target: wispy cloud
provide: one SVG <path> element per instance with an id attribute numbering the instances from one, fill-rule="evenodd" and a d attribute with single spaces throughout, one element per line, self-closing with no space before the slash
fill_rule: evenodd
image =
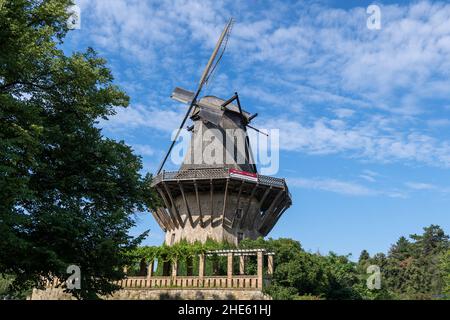
<path id="1" fill-rule="evenodd" d="M 360 174 L 362 175 L 359 175 L 359 177 L 367 181 L 371 182 L 375 182 L 377 180 L 372 176 L 364 174 Z"/>
<path id="2" fill-rule="evenodd" d="M 367 181 L 372 182 L 376 182 L 378 177 L 380 176 L 380 174 L 371 170 L 367 169 L 366 169 L 358 176 L 361 178 Z"/>
<path id="3" fill-rule="evenodd" d="M 347 118 L 352 116 L 355 112 L 354 110 L 346 108 L 337 108 L 332 110 L 336 115 L 339 118 Z"/>
<path id="4" fill-rule="evenodd" d="M 289 185 L 296 187 L 326 191 L 347 195 L 361 196 L 374 195 L 374 191 L 366 187 L 359 184 L 331 179 L 316 178 L 312 179 L 304 178 L 288 178 Z"/>
<path id="5" fill-rule="evenodd" d="M 427 125 L 433 128 L 437 128 L 440 129 L 443 127 L 450 127 L 450 120 L 446 118 L 444 119 L 431 119 L 426 121 Z"/>
<path id="6" fill-rule="evenodd" d="M 347 157 L 379 162 L 405 161 L 446 168 L 450 166 L 450 143 L 435 130 L 431 134 L 428 129 L 447 125 L 450 109 L 442 107 L 442 101 L 450 101 L 450 3 L 422 1 L 403 5 L 382 5 L 382 30 L 376 31 L 366 29 L 366 8 L 336 9 L 320 4 L 276 4 L 277 10 L 270 4 L 258 9 L 258 14 L 253 14 L 249 2 L 231 6 L 228 1 L 206 1 L 176 0 L 163 2 L 80 0 L 83 22 L 83 36 L 99 48 L 132 65 L 131 70 L 120 70 L 135 95 L 146 91 L 146 86 L 134 80 L 136 72 L 152 85 L 152 94 L 165 98 L 176 84 L 192 89 L 227 17 L 235 16 L 237 20 L 220 73 L 210 89 L 219 95 L 228 96 L 236 89 L 240 89 L 244 100 L 250 100 L 249 109 L 261 111 L 263 128 L 281 128 L 281 147 L 285 150 L 323 155 L 338 154 Z M 148 106 L 144 100 L 112 117 L 108 126 L 113 129 L 146 127 L 166 132 L 176 128 L 183 112 L 154 103 Z"/>
<path id="7" fill-rule="evenodd" d="M 114 131 L 129 130 L 133 128 L 150 128 L 160 130 L 166 132 L 170 132 L 177 128 L 185 111 L 181 107 L 179 111 L 175 111 L 169 108 L 168 109 L 164 109 L 153 107 L 148 107 L 138 104 L 123 109 L 119 109 L 116 115 L 109 117 L 109 121 L 101 121 L 99 125 Z"/>
<path id="8" fill-rule="evenodd" d="M 389 190 L 387 191 L 374 189 L 355 182 L 339 180 L 331 178 L 300 178 L 289 178 L 288 182 L 290 186 L 323 191 L 331 192 L 344 195 L 353 196 L 386 196 L 394 198 L 403 198 L 407 197 L 406 193 L 398 190 Z"/>
<path id="9" fill-rule="evenodd" d="M 404 184 L 405 186 L 413 191 L 420 192 L 432 192 L 440 194 L 446 196 L 450 194 L 450 187 L 431 183 L 427 182 L 409 181 Z"/>
<path id="10" fill-rule="evenodd" d="M 446 141 L 441 141 L 428 135 L 415 132 L 389 132 L 389 128 L 384 128 L 379 121 L 374 121 L 352 125 L 341 119 L 318 119 L 309 125 L 305 125 L 300 122 L 285 118 L 286 119 L 269 119 L 264 126 L 268 128 L 280 128 L 280 145 L 283 150 L 298 151 L 310 154 L 319 154 L 323 155 L 334 154 L 342 154 L 352 157 L 382 162 L 405 161 L 418 162 L 433 166 L 450 167 L 450 144 Z"/>
<path id="11" fill-rule="evenodd" d="M 405 184 L 408 188 L 416 190 L 434 190 L 438 188 L 434 185 L 429 183 L 417 182 L 406 182 Z"/>
<path id="12" fill-rule="evenodd" d="M 135 144 L 133 144 L 132 147 L 137 154 L 145 156 L 152 156 L 156 154 L 155 150 L 149 145 Z"/>

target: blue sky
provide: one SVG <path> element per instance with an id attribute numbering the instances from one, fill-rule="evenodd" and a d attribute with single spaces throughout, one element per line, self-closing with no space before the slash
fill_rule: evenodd
<path id="1" fill-rule="evenodd" d="M 280 169 L 277 176 L 286 178 L 293 197 L 293 205 L 280 220 L 269 236 L 295 238 L 309 251 L 352 253 L 355 259 L 363 248 L 373 254 L 385 250 L 402 235 L 420 232 L 425 225 L 438 224 L 450 232 L 450 141 L 450 5 L 442 2 L 420 1 L 390 1 L 374 2 L 381 7 L 381 30 L 369 30 L 366 25 L 368 1 L 312 1 L 275 3 L 270 1 L 169 1 L 165 2 L 78 0 L 81 11 L 81 29 L 70 32 L 64 45 L 65 52 L 81 51 L 90 45 L 107 59 L 117 82 L 131 96 L 131 105 L 101 125 L 106 136 L 126 141 L 143 159 L 144 171 L 154 172 L 170 142 L 171 131 L 178 126 L 187 107 L 168 99 L 175 85 L 194 90 L 205 64 L 224 25 L 231 15 L 236 19 L 226 53 L 212 81 L 202 93 L 227 97 L 238 91 L 245 110 L 260 113 L 254 122 L 256 127 L 280 129 Z M 138 224 L 133 233 L 150 229 L 146 244 L 162 244 L 163 234 L 149 213 L 137 214 Z M 166 169 L 177 169 L 169 163 Z"/>

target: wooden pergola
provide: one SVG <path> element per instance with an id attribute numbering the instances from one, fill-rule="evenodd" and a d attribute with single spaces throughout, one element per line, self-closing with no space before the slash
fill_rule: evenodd
<path id="1" fill-rule="evenodd" d="M 178 261 L 171 262 L 171 271 L 170 275 L 162 276 L 154 276 L 154 260 L 148 262 L 147 272 L 147 276 L 132 276 L 116 283 L 125 288 L 167 288 L 171 287 L 182 288 L 208 288 L 225 289 L 229 288 L 248 289 L 261 289 L 270 282 L 274 269 L 273 252 L 270 252 L 265 249 L 232 249 L 228 250 L 213 250 L 199 255 L 199 264 L 198 275 L 192 276 L 184 276 L 179 275 Z M 205 275 L 205 267 L 207 258 L 213 256 L 227 256 L 227 272 L 226 276 L 216 275 Z M 246 256 L 257 256 L 257 270 L 256 275 L 245 275 Z M 233 274 L 233 263 L 234 257 L 239 257 L 239 274 Z M 267 256 L 267 272 L 264 274 L 264 256 Z"/>
<path id="2" fill-rule="evenodd" d="M 154 276 L 153 272 L 154 260 L 150 261 L 147 267 L 147 275 L 143 276 L 127 276 L 125 279 L 113 282 L 125 289 L 147 289 L 151 290 L 164 289 L 227 289 L 250 290 L 256 290 L 260 291 L 266 286 L 270 284 L 274 269 L 274 253 L 263 249 L 233 249 L 229 250 L 220 250 L 208 251 L 204 254 L 199 255 L 199 271 L 197 276 L 182 276 L 178 275 L 177 261 L 172 264 L 171 274 L 167 276 Z M 227 276 L 205 275 L 205 264 L 207 257 L 214 256 L 227 256 Z M 257 271 L 256 275 L 245 275 L 245 258 L 249 256 L 257 256 Z M 233 257 L 239 257 L 239 274 L 233 274 Z M 60 281 L 56 278 L 52 281 L 47 281 L 46 288 L 54 288 L 60 286 Z M 267 272 L 264 274 L 264 256 L 267 256 Z"/>

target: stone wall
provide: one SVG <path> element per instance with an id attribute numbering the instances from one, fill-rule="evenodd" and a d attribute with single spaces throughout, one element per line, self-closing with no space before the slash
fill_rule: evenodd
<path id="1" fill-rule="evenodd" d="M 111 296 L 102 297 L 103 299 L 110 300 L 172 300 L 176 299 L 183 300 L 270 300 L 271 298 L 267 295 L 263 294 L 260 290 L 214 289 L 130 289 L 123 289 L 117 291 Z M 64 293 L 62 289 L 56 288 L 48 288 L 50 289 L 43 290 L 33 289 L 30 300 L 75 300 L 70 294 Z"/>

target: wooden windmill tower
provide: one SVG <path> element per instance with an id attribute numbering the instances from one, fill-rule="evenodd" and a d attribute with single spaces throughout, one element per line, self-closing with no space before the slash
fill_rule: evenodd
<path id="1" fill-rule="evenodd" d="M 233 22 L 231 18 L 222 33 L 203 73 L 196 92 L 191 92 L 177 87 L 172 94 L 173 99 L 189 105 L 187 112 L 168 151 L 161 164 L 152 184 L 162 198 L 164 205 L 152 212 L 157 222 L 166 233 L 166 244 L 170 245 L 184 239 L 190 242 L 197 241 L 205 242 L 209 238 L 236 244 L 244 238 L 254 238 L 267 235 L 284 212 L 291 204 L 291 197 L 284 179 L 258 175 L 247 133 L 247 127 L 257 130 L 248 124 L 257 114 L 253 115 L 242 109 L 238 94 L 226 100 L 212 96 L 199 97 L 203 86 L 208 80 L 223 55 Z M 162 169 L 178 137 L 188 118 L 194 122 L 188 129 L 192 132 L 190 147 L 179 170 L 174 172 L 167 172 Z M 214 143 L 216 147 L 211 153 L 210 147 Z M 231 146 L 225 141 L 234 141 Z"/>

